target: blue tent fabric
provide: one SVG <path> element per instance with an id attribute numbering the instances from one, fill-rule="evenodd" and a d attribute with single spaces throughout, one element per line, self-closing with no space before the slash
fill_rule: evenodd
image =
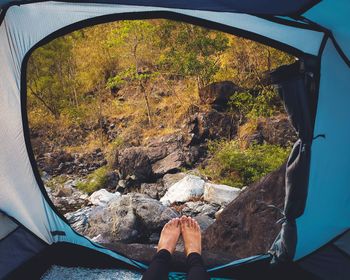
<path id="1" fill-rule="evenodd" d="M 304 214 L 297 219 L 298 238 L 295 259 L 299 259 L 309 254 L 345 231 L 350 228 L 350 195 L 349 190 L 350 174 L 348 170 L 350 149 L 349 144 L 349 129 L 348 129 L 350 95 L 347 81 L 350 79 L 350 69 L 340 56 L 331 40 L 328 40 L 322 56 L 321 67 L 321 77 L 316 118 L 315 124 L 314 135 L 324 135 L 313 140 L 311 152 L 310 172 L 307 201 Z"/>
<path id="2" fill-rule="evenodd" d="M 223 0 L 219 1 L 213 0 L 195 0 L 191 1 L 181 0 L 176 1 L 162 0 L 109 0 L 85 1 L 78 0 L 73 2 L 97 3 L 108 4 L 118 4 L 142 6 L 149 6 L 186 9 L 205 10 L 211 11 L 234 12 L 253 14 L 274 15 L 293 15 L 301 13 L 320 1 L 314 0 L 301 0 L 297 1 L 291 0 L 286 0 L 282 1 L 276 0 L 252 0 L 248 1 L 234 0 Z M 17 5 L 23 3 L 36 2 L 34 1 L 26 1 L 6 0 L 4 1 L 0 1 L 0 9 L 9 5 Z M 65 3 L 70 1 L 61 1 Z"/>
<path id="3" fill-rule="evenodd" d="M 304 268 L 325 279 L 337 274 L 346 265 L 350 248 L 348 235 L 341 235 L 350 230 L 350 174 L 348 170 L 350 155 L 349 137 L 350 71 L 350 0 L 325 0 L 321 1 L 303 0 L 295 1 L 259 0 L 241 1 L 237 0 L 175 1 L 144 0 L 49 1 L 0 1 L 0 186 L 0 211 L 8 213 L 22 225 L 7 238 L 14 238 L 24 227 L 29 230 L 25 232 L 43 242 L 30 242 L 33 246 L 28 248 L 28 255 L 22 254 L 24 260 L 41 251 L 42 247 L 68 244 L 103 254 L 136 269 L 146 269 L 146 265 L 104 248 L 77 234 L 54 208 L 47 196 L 31 150 L 26 113 L 26 93 L 25 66 L 30 53 L 38 46 L 75 29 L 115 19 L 129 19 L 161 16 L 174 19 L 185 19 L 189 22 L 198 23 L 252 39 L 297 55 L 301 61 L 314 61 L 312 69 L 294 76 L 290 72 L 282 83 L 281 93 L 293 123 L 299 133 L 299 140 L 295 145 L 288 161 L 286 184 L 285 219 L 280 233 L 270 252 L 278 263 L 282 260 L 302 264 Z M 262 262 L 265 268 L 272 255 L 263 255 L 229 263 L 221 267 L 210 269 L 211 275 L 220 275 L 220 271 L 227 273 L 248 264 Z M 0 250 L 0 266 L 5 265 L 10 246 L 5 250 Z M 21 250 L 20 241 L 17 250 Z"/>

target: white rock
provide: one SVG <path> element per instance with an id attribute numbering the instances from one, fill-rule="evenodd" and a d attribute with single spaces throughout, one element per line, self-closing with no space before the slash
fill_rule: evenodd
<path id="1" fill-rule="evenodd" d="M 79 197 L 79 199 L 83 200 L 87 200 L 89 198 L 88 194 L 81 194 Z"/>
<path id="2" fill-rule="evenodd" d="M 102 206 L 106 206 L 108 203 L 110 201 L 115 198 L 120 197 L 121 195 L 119 192 L 113 193 L 108 192 L 106 189 L 100 189 L 92 194 L 89 198 L 89 201 L 94 205 Z"/>
<path id="3" fill-rule="evenodd" d="M 204 200 L 210 203 L 213 203 L 221 205 L 227 205 L 237 197 L 241 191 L 239 188 L 236 188 L 225 185 L 220 185 L 209 183 L 205 183 L 204 186 Z"/>
<path id="4" fill-rule="evenodd" d="M 185 202 L 193 198 L 198 198 L 202 196 L 204 192 L 204 187 L 205 181 L 200 178 L 200 177 L 192 175 L 188 175 L 176 183 L 171 186 L 165 194 L 160 200 L 163 205 L 168 206 L 175 202 Z"/>
<path id="5" fill-rule="evenodd" d="M 219 215 L 220 216 L 224 209 L 222 208 L 216 212 L 215 215 L 215 219 L 218 219 Z"/>

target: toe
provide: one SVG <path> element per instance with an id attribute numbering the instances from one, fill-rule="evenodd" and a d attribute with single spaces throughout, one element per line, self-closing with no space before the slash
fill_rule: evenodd
<path id="1" fill-rule="evenodd" d="M 192 227 L 192 222 L 190 217 L 189 216 L 186 220 L 186 226 L 190 228 Z"/>
<path id="2" fill-rule="evenodd" d="M 195 222 L 196 222 L 192 217 L 191 219 L 191 228 L 195 228 Z"/>
<path id="3" fill-rule="evenodd" d="M 196 220 L 194 221 L 195 227 L 197 230 L 200 230 L 200 227 L 197 221 Z"/>

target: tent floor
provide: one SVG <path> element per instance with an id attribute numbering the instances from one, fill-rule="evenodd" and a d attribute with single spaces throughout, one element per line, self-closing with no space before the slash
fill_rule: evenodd
<path id="1" fill-rule="evenodd" d="M 139 279 L 141 271 L 138 271 L 134 268 L 113 258 L 94 250 L 79 246 L 67 243 L 59 243 L 47 247 L 44 251 L 23 265 L 16 271 L 9 275 L 7 279 L 40 279 L 47 271 L 48 275 L 53 265 L 62 266 L 68 269 L 64 272 L 64 268 L 62 268 L 63 273 L 68 272 L 70 268 L 90 268 L 93 270 L 71 270 L 76 272 L 95 273 L 104 273 L 108 272 L 97 269 L 115 269 L 114 272 L 108 271 L 110 273 L 121 273 L 121 275 L 132 275 L 139 278 L 128 278 L 131 279 Z M 233 267 L 228 267 L 217 272 L 212 276 L 233 279 L 288 279 L 308 279 L 313 280 L 318 279 L 307 273 L 295 264 L 291 264 L 283 266 L 279 266 L 272 269 L 269 265 L 269 259 L 265 260 L 248 263 Z M 74 279 L 65 277 L 65 280 Z M 90 279 L 85 277 L 79 279 Z"/>

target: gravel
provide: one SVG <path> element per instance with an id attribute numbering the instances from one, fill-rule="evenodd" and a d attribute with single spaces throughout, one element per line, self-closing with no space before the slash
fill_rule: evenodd
<path id="1" fill-rule="evenodd" d="M 125 270 L 120 269 L 116 270 L 117 269 L 93 269 L 77 267 L 70 268 L 66 267 L 57 266 L 53 266 L 42 276 L 41 280 L 68 280 L 66 279 L 75 280 L 82 280 L 80 279 L 89 280 L 133 280 L 140 280 L 142 276 L 141 274 L 136 272 Z"/>

